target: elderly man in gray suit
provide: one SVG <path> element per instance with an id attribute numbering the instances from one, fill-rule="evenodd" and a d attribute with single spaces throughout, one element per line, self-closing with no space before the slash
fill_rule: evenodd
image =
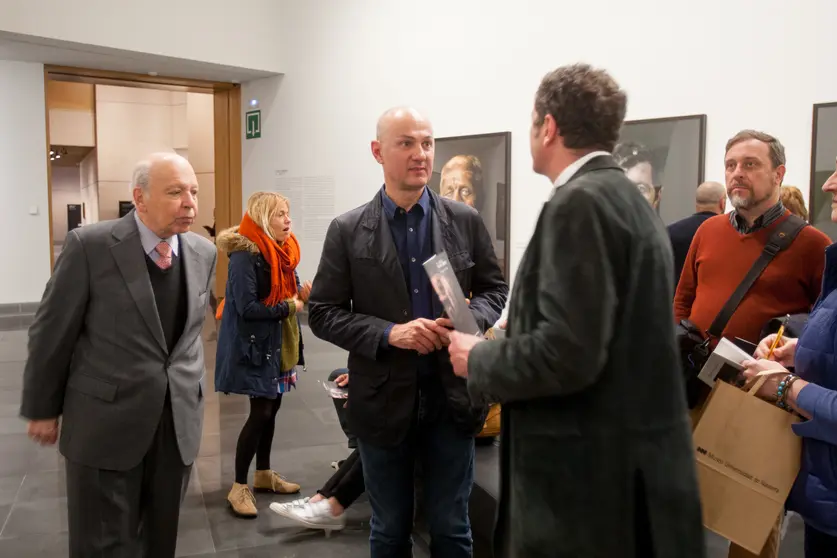
<path id="1" fill-rule="evenodd" d="M 169 153 L 154 154 L 136 166 L 131 184 L 135 210 L 119 220 L 105 221 L 69 232 L 29 333 L 29 357 L 25 368 L 21 415 L 29 421 L 29 437 L 43 445 L 56 442 L 61 417 L 60 451 L 66 459 L 70 557 L 142 557 L 166 558 L 175 556 L 179 510 L 202 435 L 204 358 L 200 335 L 216 267 L 216 248 L 208 241 L 189 231 L 196 217 L 198 185 L 193 168 L 183 157 Z"/>

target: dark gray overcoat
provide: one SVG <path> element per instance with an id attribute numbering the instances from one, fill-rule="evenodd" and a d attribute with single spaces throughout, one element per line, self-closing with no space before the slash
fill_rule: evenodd
<path id="1" fill-rule="evenodd" d="M 501 485 L 495 555 L 522 558 L 695 558 L 704 556 L 703 532 L 691 436 L 674 334 L 671 247 L 662 224 L 640 193 L 608 155 L 592 158 L 545 204 L 518 271 L 511 298 L 507 339 L 479 343 L 469 358 L 469 390 L 472 397 L 502 402 Z"/>

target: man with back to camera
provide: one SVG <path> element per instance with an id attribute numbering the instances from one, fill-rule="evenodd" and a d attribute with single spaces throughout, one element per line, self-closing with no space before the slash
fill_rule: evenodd
<path id="1" fill-rule="evenodd" d="M 55 444 L 61 419 L 60 451 L 65 456 L 70 558 L 141 556 L 151 558 L 172 558 L 175 554 L 180 507 L 202 435 L 204 363 L 201 332 L 215 273 L 216 249 L 209 241 L 189 230 L 197 215 L 198 185 L 195 173 L 186 159 L 171 153 L 157 153 L 136 165 L 131 184 L 135 209 L 118 220 L 105 221 L 70 231 L 31 327 L 20 415 L 29 420 L 29 437 L 42 444 Z"/>
<path id="2" fill-rule="evenodd" d="M 788 219 L 790 213 L 781 203 L 781 186 L 786 170 L 785 149 L 778 139 L 766 133 L 753 130 L 743 130 L 730 139 L 726 144 L 725 165 L 726 192 L 734 209 L 730 214 L 711 217 L 699 227 L 689 249 L 674 299 L 674 314 L 677 321 L 688 319 L 703 332 L 707 331 L 715 318 L 762 252 L 774 230 Z M 819 296 L 825 262 L 824 253 L 830 242 L 826 235 L 810 226 L 805 226 L 788 247 L 777 254 L 754 283 L 729 320 L 721 336 L 732 340 L 739 338 L 754 344 L 759 344 L 764 326 L 775 317 L 809 312 Z M 778 526 L 771 534 L 759 556 L 763 558 L 778 557 L 780 539 Z M 743 558 L 753 554 L 733 543 L 729 552 L 730 558 Z"/>
<path id="3" fill-rule="evenodd" d="M 668 226 L 667 229 L 672 246 L 674 261 L 674 285 L 676 289 L 691 242 L 701 224 L 712 216 L 724 214 L 726 207 L 726 188 L 718 182 L 707 181 L 699 185 L 696 191 L 696 213 Z"/>
<path id="4" fill-rule="evenodd" d="M 559 68 L 543 77 L 535 98 L 530 137 L 533 170 L 554 182 L 555 192 L 543 208 L 519 268 L 510 303 L 506 339 L 486 342 L 454 331 L 449 351 L 456 374 L 467 378 L 471 397 L 503 404 L 501 443 L 501 491 L 495 546 L 496 557 L 540 557 L 703 558 L 704 542 L 695 465 L 669 303 L 672 297 L 672 262 L 670 244 L 657 214 L 611 156 L 626 112 L 626 95 L 605 71 L 578 64 Z"/>
<path id="5" fill-rule="evenodd" d="M 383 168 L 385 183 L 370 202 L 338 217 L 330 223 L 310 298 L 309 324 L 314 335 L 349 351 L 350 383 L 348 405 L 349 427 L 358 439 L 366 488 L 373 510 L 370 541 L 372 558 L 405 558 L 411 556 L 415 464 L 420 465 L 423 474 L 426 517 L 431 537 L 431 553 L 434 558 L 470 558 L 473 549 L 467 506 L 473 481 L 474 437 L 483 426 L 488 406 L 471 404 L 465 382 L 453 374 L 447 352 L 451 322 L 441 317 L 443 308 L 421 263 L 444 250 L 463 291 L 471 294 L 470 309 L 481 330 L 486 330 L 498 319 L 508 292 L 487 231 L 478 213 L 465 204 L 440 197 L 426 186 L 433 168 L 434 140 L 431 123 L 411 107 L 388 110 L 379 120 L 371 152 Z"/>

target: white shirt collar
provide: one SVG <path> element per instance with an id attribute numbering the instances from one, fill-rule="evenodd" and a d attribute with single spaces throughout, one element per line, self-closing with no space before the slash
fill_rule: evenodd
<path id="1" fill-rule="evenodd" d="M 612 155 L 605 151 L 594 151 L 580 158 L 565 168 L 558 177 L 555 182 L 554 185 L 556 189 L 570 181 L 573 177 L 587 162 L 596 157 L 604 155 Z"/>
<path id="2" fill-rule="evenodd" d="M 166 239 L 161 239 L 145 225 L 139 217 L 137 211 L 133 210 L 134 216 L 138 229 L 145 254 L 153 258 L 157 255 L 156 248 L 160 242 L 166 242 L 171 246 L 173 255 L 178 256 L 179 240 L 178 235 L 174 235 Z"/>

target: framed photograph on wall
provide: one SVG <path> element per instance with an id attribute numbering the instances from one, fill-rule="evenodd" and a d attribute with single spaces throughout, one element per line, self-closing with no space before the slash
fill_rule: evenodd
<path id="1" fill-rule="evenodd" d="M 695 210 L 695 190 L 704 179 L 704 168 L 706 125 L 706 114 L 628 121 L 624 123 L 619 142 L 614 151 L 615 158 L 667 225 L 693 214 Z"/>
<path id="2" fill-rule="evenodd" d="M 832 241 L 837 240 L 837 225 L 831 221 L 832 203 L 832 195 L 823 192 L 822 187 L 825 182 L 835 171 L 835 157 L 837 157 L 837 102 L 814 105 L 813 112 L 812 151 L 809 199 L 809 220 L 812 225 L 826 234 Z"/>
<path id="3" fill-rule="evenodd" d="M 436 138 L 435 157 L 433 172 L 430 183 L 430 188 L 441 196 L 463 202 L 473 207 L 480 213 L 491 238 L 498 259 L 505 276 L 509 281 L 510 225 L 510 184 L 511 132 L 494 133 L 454 137 Z"/>

